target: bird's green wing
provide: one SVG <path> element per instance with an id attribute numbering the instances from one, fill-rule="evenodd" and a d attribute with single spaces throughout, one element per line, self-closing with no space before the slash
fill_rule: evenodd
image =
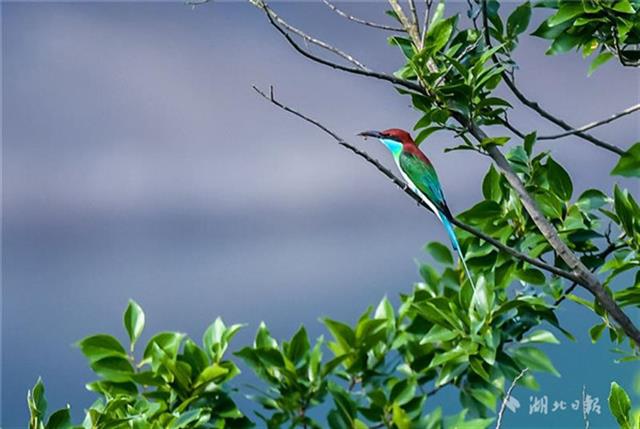
<path id="1" fill-rule="evenodd" d="M 399 165 L 405 174 L 419 191 L 423 193 L 435 206 L 445 214 L 449 213 L 444 196 L 436 171 L 430 163 L 428 159 L 421 154 L 419 155 L 403 151 L 399 157 Z"/>

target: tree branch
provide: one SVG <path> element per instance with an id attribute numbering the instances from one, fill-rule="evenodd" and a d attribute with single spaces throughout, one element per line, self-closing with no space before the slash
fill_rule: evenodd
<path id="1" fill-rule="evenodd" d="M 423 38 L 421 37 L 420 32 L 420 28 L 418 16 L 416 7 L 415 2 L 415 0 L 408 0 L 409 6 L 411 13 L 412 18 L 411 20 L 411 24 L 420 42 L 418 46 L 421 50 L 422 48 Z"/>
<path id="2" fill-rule="evenodd" d="M 405 32 L 404 28 L 395 27 L 376 23 L 364 20 L 354 16 L 348 14 L 337 8 L 334 4 L 327 0 L 322 0 L 329 8 L 339 15 L 345 18 L 354 22 L 374 28 L 390 31 L 397 32 Z"/>
<path id="3" fill-rule="evenodd" d="M 505 397 L 503 400 L 498 414 L 496 428 L 494 429 L 500 429 L 501 427 L 503 417 L 506 410 L 506 405 L 508 401 L 511 396 L 513 390 L 518 381 L 525 375 L 529 368 L 524 368 L 516 377 L 508 389 Z"/>
<path id="4" fill-rule="evenodd" d="M 424 47 L 424 41 L 425 41 L 428 30 L 429 23 L 432 5 L 433 0 L 425 0 L 425 9 L 423 26 L 422 37 L 422 41 Z"/>
<path id="5" fill-rule="evenodd" d="M 401 23 L 404 28 L 409 35 L 415 46 L 419 47 L 421 46 L 421 42 L 419 34 L 419 30 L 417 26 L 417 23 L 413 23 L 408 19 L 398 1 L 399 0 L 388 0 L 388 1 Z"/>
<path id="6" fill-rule="evenodd" d="M 344 66 L 327 60 L 310 53 L 293 40 L 290 35 L 279 26 L 274 20 L 270 13 L 271 9 L 265 3 L 262 7 L 267 17 L 271 24 L 286 40 L 295 50 L 305 57 L 320 64 L 339 70 L 358 75 L 370 77 L 392 83 L 417 92 L 423 93 L 422 87 L 416 83 L 399 78 L 392 75 L 382 73 L 370 70 L 366 70 Z"/>
<path id="7" fill-rule="evenodd" d="M 564 129 L 567 131 L 574 131 L 574 128 L 564 121 L 551 114 L 542 108 L 538 103 L 528 99 L 516 86 L 510 78 L 505 73 L 503 76 L 503 80 L 512 92 L 521 103 L 535 111 L 544 118 Z M 605 142 L 589 134 L 577 130 L 574 134 L 592 143 L 597 146 L 620 155 L 624 154 L 624 151 L 616 146 Z"/>
<path id="8" fill-rule="evenodd" d="M 427 204 L 402 181 L 376 159 L 372 157 L 367 153 L 350 144 L 330 129 L 321 123 L 280 102 L 274 97 L 272 87 L 269 96 L 254 85 L 253 88 L 256 92 L 276 106 L 312 124 L 331 136 L 337 143 L 364 159 L 389 179 L 397 186 L 413 199 L 416 203 L 429 211 L 431 211 Z M 514 257 L 546 271 L 572 281 L 577 282 L 579 279 L 573 274 L 522 253 L 506 245 L 481 231 L 454 218 L 451 222 L 461 229 L 489 243 L 498 249 Z"/>
<path id="9" fill-rule="evenodd" d="M 598 127 L 602 125 L 607 124 L 632 113 L 640 110 L 640 103 L 635 105 L 621 111 L 605 119 L 599 121 L 595 121 L 587 124 L 583 126 L 566 132 L 553 135 L 541 136 L 536 139 L 541 140 L 548 140 L 561 138 Z"/>
<path id="10" fill-rule="evenodd" d="M 272 18 L 285 28 L 290 31 L 299 36 L 309 43 L 311 43 L 331 52 L 353 64 L 360 69 L 365 70 L 369 70 L 365 65 L 349 54 L 321 40 L 312 37 L 301 30 L 291 25 L 282 18 L 274 11 L 267 4 L 264 0 L 253 0 L 252 3 L 259 7 L 263 8 L 267 13 Z"/>

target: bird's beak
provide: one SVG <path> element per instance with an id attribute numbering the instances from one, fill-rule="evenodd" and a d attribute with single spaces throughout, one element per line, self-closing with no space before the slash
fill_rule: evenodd
<path id="1" fill-rule="evenodd" d="M 361 136 L 367 138 L 367 137 L 380 138 L 382 137 L 381 133 L 378 131 L 363 131 L 358 134 L 358 136 Z"/>

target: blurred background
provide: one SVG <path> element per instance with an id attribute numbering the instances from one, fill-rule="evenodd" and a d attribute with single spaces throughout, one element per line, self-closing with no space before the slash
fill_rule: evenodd
<path id="1" fill-rule="evenodd" d="M 278 98 L 318 119 L 392 167 L 392 161 L 381 145 L 354 137 L 361 129 L 411 128 L 419 115 L 387 84 L 335 72 L 301 58 L 269 25 L 260 11 L 244 3 L 212 3 L 194 9 L 181 3 L 110 3 L 4 2 L 2 8 L 3 147 L 2 278 L 2 428 L 27 427 L 26 392 L 42 375 L 51 409 L 70 403 L 77 418 L 94 399 L 84 386 L 93 376 L 74 342 L 87 335 L 104 331 L 125 339 L 120 317 L 130 297 L 138 301 L 147 313 L 146 335 L 163 329 L 180 330 L 197 339 L 218 315 L 228 323 L 248 323 L 235 342 L 236 348 L 251 341 L 260 321 L 265 321 L 276 338 L 290 337 L 302 322 L 314 337 L 324 332 L 318 318 L 325 316 L 351 322 L 386 295 L 395 302 L 419 280 L 416 260 L 428 260 L 421 248 L 428 240 L 447 240 L 439 224 L 369 165 L 334 143 L 327 135 L 273 107 L 253 92 L 250 85 L 274 86 Z M 617 364 L 606 339 L 592 346 L 587 333 L 596 316 L 568 301 L 558 312 L 563 325 L 576 334 L 577 340 L 545 348 L 563 377 L 540 375 L 540 392 L 514 391 L 522 407 L 506 417 L 509 427 L 581 427 L 580 411 L 551 412 L 553 400 L 579 400 L 583 384 L 601 406 L 601 414 L 591 414 L 591 428 L 614 427 L 606 403 L 611 379 L 631 390 L 638 364 Z M 576 126 L 610 115 L 638 101 L 640 87 L 637 71 L 611 62 L 587 79 L 588 62 L 576 54 L 545 57 L 546 41 L 523 37 L 517 56 L 521 69 L 516 76 L 522 90 Z M 392 73 L 401 63 L 400 52 L 386 44 L 386 34 L 346 21 L 319 3 L 283 2 L 272 5 L 289 22 L 344 48 L 373 68 Z M 487 159 L 468 152 L 442 153 L 456 142 L 446 133 L 436 133 L 422 146 L 437 168 L 453 212 L 464 210 L 481 197 L 480 182 L 488 167 Z M 576 195 L 591 186 L 610 190 L 616 180 L 638 195 L 638 185 L 608 176 L 616 157 L 584 141 L 568 138 L 545 144 L 572 174 Z M 593 133 L 624 148 L 639 140 L 640 126 L 637 117 L 628 116 Z M 556 131 L 516 103 L 510 119 L 525 130 Z M 340 3 L 352 14 L 384 22 L 384 3 Z M 450 414 L 459 408 L 455 391 L 444 389 L 430 405 L 442 404 Z M 529 401 L 547 394 L 549 415 L 529 414 Z M 465 10 L 465 2 L 452 2 L 448 12 Z M 640 323 L 637 309 L 630 313 Z"/>

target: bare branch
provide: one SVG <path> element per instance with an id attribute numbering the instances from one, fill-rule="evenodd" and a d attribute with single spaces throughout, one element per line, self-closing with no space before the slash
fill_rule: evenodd
<path id="1" fill-rule="evenodd" d="M 541 136 L 536 139 L 541 140 L 546 140 L 557 139 L 589 130 L 614 121 L 620 118 L 640 110 L 640 104 L 636 104 L 613 115 L 605 119 L 599 121 L 595 121 L 587 124 L 581 127 L 563 133 L 552 135 L 545 136 Z"/>
<path id="2" fill-rule="evenodd" d="M 574 128 L 564 121 L 545 110 L 536 102 L 529 99 L 520 91 L 505 71 L 502 75 L 503 80 L 507 86 L 520 102 L 531 109 L 537 112 L 539 115 L 567 131 L 574 131 Z M 621 155 L 625 152 L 616 146 L 605 142 L 581 131 L 578 131 L 573 133 L 597 146 L 615 153 Z M 484 31 L 485 40 L 489 50 L 492 46 L 489 30 L 487 7 L 487 0 L 482 0 L 482 11 Z M 493 55 L 493 59 L 496 63 L 500 62 L 496 55 Z"/>
<path id="3" fill-rule="evenodd" d="M 395 27 L 376 23 L 364 20 L 354 16 L 348 14 L 337 8 L 334 4 L 327 0 L 322 0 L 329 8 L 339 15 L 345 18 L 354 22 L 374 28 L 390 31 L 397 32 L 405 32 L 404 28 Z"/>
<path id="4" fill-rule="evenodd" d="M 529 99 L 520 91 L 509 77 L 505 74 L 503 74 L 503 79 L 505 83 L 520 102 L 538 113 L 539 115 L 569 132 L 575 129 L 564 121 L 551 114 L 545 110 L 536 102 Z M 624 154 L 624 151 L 616 146 L 603 141 L 589 134 L 579 131 L 574 134 L 588 141 L 597 146 L 620 155 Z"/>
<path id="5" fill-rule="evenodd" d="M 524 368 L 516 377 L 508 389 L 505 397 L 502 402 L 498 415 L 497 420 L 496 429 L 500 429 L 501 427 L 503 417 L 506 410 L 506 406 L 508 401 L 517 382 L 525 375 L 529 368 Z"/>
<path id="6" fill-rule="evenodd" d="M 526 135 L 526 134 L 521 131 L 511 124 L 511 123 L 505 113 L 505 117 L 501 119 L 502 124 L 513 133 L 520 138 L 524 139 Z"/>
<path id="7" fill-rule="evenodd" d="M 275 98 L 271 88 L 269 96 L 255 86 L 252 88 L 270 102 L 280 108 L 312 124 L 331 136 L 337 143 L 361 157 L 371 164 L 414 200 L 417 204 L 430 211 L 431 210 L 418 195 L 413 192 L 404 182 L 397 177 L 386 167 L 377 160 L 365 152 L 350 144 L 330 129 L 318 121 L 313 119 L 282 103 Z M 489 243 L 498 249 L 514 257 L 546 271 L 564 278 L 577 282 L 579 279 L 573 274 L 522 253 L 506 245 L 481 231 L 454 218 L 451 222 L 461 229 Z"/>
<path id="8" fill-rule="evenodd" d="M 425 9 L 423 25 L 422 38 L 422 44 L 424 47 L 424 41 L 425 41 L 428 30 L 432 5 L 433 0 L 425 0 Z"/>
<path id="9" fill-rule="evenodd" d="M 421 41 L 419 35 L 419 31 L 417 25 L 413 25 L 413 23 L 409 21 L 402 8 L 398 2 L 398 0 L 388 0 L 388 1 L 401 23 L 403 27 L 409 35 L 411 39 L 416 47 L 421 47 Z"/>
<path id="10" fill-rule="evenodd" d="M 420 42 L 418 46 L 421 50 L 423 45 L 423 40 L 421 36 L 420 35 L 420 28 L 419 21 L 417 13 L 416 5 L 415 4 L 415 0 L 408 0 L 409 6 L 411 13 L 412 19 L 411 24 L 414 28 L 414 30 Z"/>
<path id="11" fill-rule="evenodd" d="M 260 1 L 260 3 L 254 3 L 259 7 L 263 8 L 267 14 L 283 27 L 302 38 L 307 42 L 313 44 L 331 52 L 353 64 L 361 70 L 369 70 L 366 66 L 351 55 L 323 41 L 310 36 L 301 30 L 291 25 L 282 18 L 272 9 L 264 1 Z"/>
<path id="12" fill-rule="evenodd" d="M 354 68 L 335 63 L 315 55 L 302 48 L 299 44 L 294 41 L 291 36 L 278 25 L 270 14 L 265 8 L 265 13 L 272 26 L 280 33 L 295 50 L 305 57 L 313 61 L 332 68 L 354 74 L 370 77 L 377 79 L 386 81 L 406 88 L 415 91 L 422 93 L 423 91 L 422 87 L 414 82 L 398 78 L 395 76 L 370 70 L 365 70 L 358 68 Z"/>

